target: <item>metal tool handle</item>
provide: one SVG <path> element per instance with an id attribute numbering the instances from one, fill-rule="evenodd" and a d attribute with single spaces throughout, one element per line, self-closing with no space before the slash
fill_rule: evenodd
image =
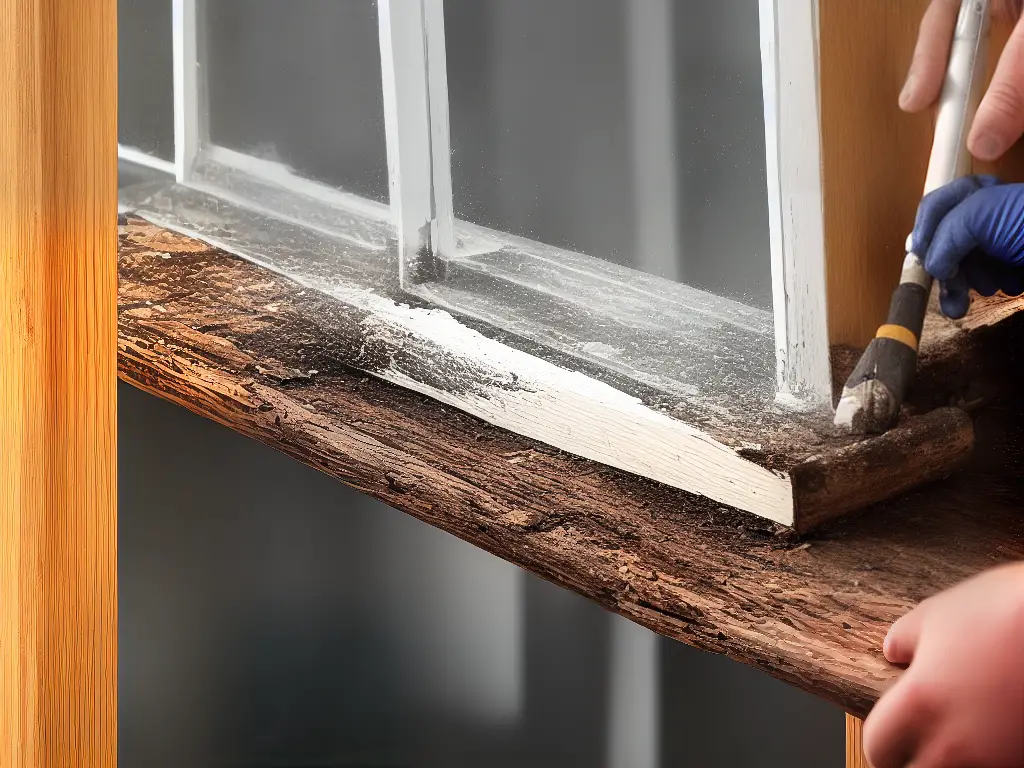
<path id="1" fill-rule="evenodd" d="M 881 326 L 845 385 L 835 416 L 836 425 L 856 433 L 882 433 L 895 423 L 916 371 L 918 347 L 933 281 L 923 266 L 922 256 L 912 252 L 912 243 L 908 237 L 901 280 L 894 293 L 886 324 Z M 987 61 L 987 46 L 991 23 L 988 0 L 962 0 L 936 122 L 931 156 L 925 184 L 925 195 L 970 172 L 971 158 L 966 146 L 968 134 L 981 97 Z"/>

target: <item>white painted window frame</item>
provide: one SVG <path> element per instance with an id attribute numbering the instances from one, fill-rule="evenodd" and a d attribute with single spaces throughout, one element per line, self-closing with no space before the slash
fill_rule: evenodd
<path id="1" fill-rule="evenodd" d="M 203 91 L 199 70 L 197 10 L 197 0 L 172 0 L 172 48 L 174 135 L 175 161 L 168 161 L 154 156 L 140 149 L 118 143 L 118 155 L 121 160 L 174 176 L 178 183 L 187 184 L 205 137 L 202 131 L 204 124 L 200 95 Z"/>
<path id="2" fill-rule="evenodd" d="M 578 454 L 652 478 L 788 524 L 793 518 L 787 478 L 752 464 L 692 426 L 659 413 L 607 385 L 489 339 L 455 322 L 440 321 L 430 310 L 403 309 L 382 296 L 366 305 L 382 325 L 392 324 L 405 339 L 476 361 L 496 376 L 531 383 L 528 396 L 500 392 L 473 402 L 416 381 L 399 371 L 383 377 L 425 393 L 502 426 Z M 831 384 L 827 334 L 819 104 L 817 81 L 817 0 L 759 0 L 764 98 L 778 400 L 799 407 L 829 405 Z M 404 287 L 429 279 L 433 260 L 474 249 L 474 240 L 488 240 L 485 251 L 507 236 L 454 221 L 452 189 L 443 0 L 377 0 L 391 209 L 340 192 L 329 194 L 318 184 L 289 176 L 287 189 L 369 218 L 389 215 L 398 237 L 400 279 Z M 205 159 L 225 166 L 226 158 L 261 183 L 281 189 L 281 170 L 269 169 L 208 143 L 196 0 L 172 0 L 176 161 L 172 164 L 120 146 L 121 158 L 173 174 L 178 183 L 198 190 L 209 186 L 201 171 Z M 660 56 L 634 63 L 637 77 L 658 76 Z M 630 34 L 639 34 L 654 18 L 632 18 Z M 225 242 L 224 246 L 239 252 L 245 248 Z"/>
<path id="3" fill-rule="evenodd" d="M 778 386 L 781 399 L 829 401 L 831 382 L 828 346 L 820 140 L 820 116 L 817 77 L 817 0 L 759 0 L 767 159 L 768 194 Z M 417 282 L 416 269 L 429 267 L 429 255 L 452 255 L 455 245 L 443 0 L 379 0 L 378 5 L 391 207 L 400 246 L 400 277 L 405 285 Z M 119 145 L 119 156 L 124 160 L 173 175 L 179 183 L 188 184 L 202 147 L 206 145 L 202 82 L 199 66 L 196 0 L 172 0 L 175 161 L 171 163 L 134 148 Z M 633 26 L 642 31 L 642 18 Z"/>
<path id="4" fill-rule="evenodd" d="M 778 386 L 780 397 L 831 401 L 831 372 L 827 320 L 827 299 L 819 85 L 818 80 L 818 0 L 759 0 L 766 137 L 767 168 Z"/>
<path id="5" fill-rule="evenodd" d="M 397 224 L 400 253 L 400 279 L 406 285 L 417 281 L 416 270 L 430 267 L 422 263 L 432 255 L 454 255 L 454 226 L 447 74 L 444 29 L 443 0 L 378 0 L 384 107 L 392 217 Z"/>
<path id="6" fill-rule="evenodd" d="M 154 156 L 138 148 L 118 143 L 118 155 L 119 159 L 137 165 L 155 170 L 163 173 L 174 174 L 175 170 L 175 163 Z"/>
<path id="7" fill-rule="evenodd" d="M 172 26 L 175 154 L 174 171 L 177 183 L 188 184 L 202 146 L 206 143 L 204 98 L 205 90 L 201 79 L 199 49 L 199 26 L 197 22 L 197 0 L 172 0 Z"/>
<path id="8" fill-rule="evenodd" d="M 798 404 L 831 402 L 831 378 L 827 325 L 819 98 L 817 80 L 817 0 L 759 0 L 767 159 L 767 167 L 778 390 L 780 399 Z M 416 282 L 416 269 L 433 249 L 427 235 L 433 233 L 436 252 L 446 256 L 454 252 L 454 233 L 443 0 L 379 0 L 386 125 L 392 200 L 398 225 L 403 282 Z M 644 17 L 629 26 L 642 30 Z M 672 185 L 666 192 L 675 195 Z"/>

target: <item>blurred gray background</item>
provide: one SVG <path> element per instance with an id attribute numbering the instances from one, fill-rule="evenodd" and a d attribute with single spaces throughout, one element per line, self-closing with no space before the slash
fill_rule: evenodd
<path id="1" fill-rule="evenodd" d="M 759 768 L 844 765 L 844 723 L 842 711 L 743 665 L 660 638 L 590 603 L 368 497 L 255 441 L 122 384 L 119 393 L 120 765 L 126 768 L 181 766 L 460 768 L 531 766 L 535 768 Z"/>
<path id="2" fill-rule="evenodd" d="M 445 0 L 455 211 L 460 218 L 607 260 L 771 309 L 771 282 L 758 0 Z M 211 143 L 286 164 L 302 175 L 383 202 L 389 197 L 375 0 L 199 0 L 202 64 L 209 97 L 208 125 Z M 173 93 L 170 0 L 120 0 L 121 142 L 173 160 Z"/>

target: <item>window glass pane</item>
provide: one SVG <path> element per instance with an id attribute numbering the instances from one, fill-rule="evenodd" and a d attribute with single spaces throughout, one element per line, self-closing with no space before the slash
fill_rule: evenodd
<path id="1" fill-rule="evenodd" d="M 758 0 L 515 0 L 445 0 L 445 14 L 451 117 L 454 202 L 457 218 L 661 276 L 766 309 L 771 307 L 770 255 L 758 8 Z"/>
<path id="2" fill-rule="evenodd" d="M 283 164 L 298 174 L 381 202 L 389 199 L 376 2 L 366 0 L 207 0 L 199 12 L 205 56 L 209 139 L 212 144 Z"/>
<path id="3" fill-rule="evenodd" d="M 673 5 L 676 142 L 675 170 L 679 179 L 679 207 L 682 275 L 686 283 L 771 308 L 771 260 L 769 234 L 765 135 L 758 0 L 717 0 L 712 3 L 688 1 Z M 647 0 L 632 0 L 632 5 L 643 5 Z"/>
<path id="4" fill-rule="evenodd" d="M 118 135 L 119 143 L 167 161 L 174 161 L 174 113 L 172 31 L 172 0 L 118 0 L 118 84 L 119 90 Z"/>

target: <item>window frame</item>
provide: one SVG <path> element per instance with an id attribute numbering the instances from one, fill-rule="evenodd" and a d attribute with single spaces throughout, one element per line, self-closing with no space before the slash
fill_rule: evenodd
<path id="1" fill-rule="evenodd" d="M 773 305 L 776 331 L 778 388 L 781 397 L 817 400 L 831 407 L 832 389 L 828 324 L 824 196 L 822 168 L 821 113 L 818 73 L 818 0 L 759 0 L 768 174 L 769 223 L 772 241 Z"/>
<path id="2" fill-rule="evenodd" d="M 821 175 L 820 116 L 817 77 L 817 0 L 759 0 L 772 270 L 773 313 L 775 320 L 777 381 L 779 395 L 785 399 L 831 403 L 831 373 L 827 326 L 823 187 Z M 443 0 L 379 0 L 386 125 L 393 206 L 397 207 L 403 285 L 410 289 L 432 271 L 428 262 L 454 254 L 455 215 L 453 210 Z M 421 235 L 423 231 L 433 233 L 431 242 Z"/>
<path id="3" fill-rule="evenodd" d="M 509 380 L 528 385 L 529 397 L 512 397 L 496 392 L 474 397 L 421 380 L 400 366 L 373 374 L 424 393 L 491 422 L 574 453 L 691 491 L 785 524 L 794 521 L 794 500 L 788 474 L 748 459 L 762 447 L 744 439 L 725 439 L 685 412 L 667 414 L 632 387 L 598 376 L 582 361 L 531 354 L 531 346 L 482 335 L 472 322 L 438 323 L 436 310 L 404 304 L 385 294 L 369 300 L 361 307 L 424 356 L 436 355 L 481 373 L 501 390 Z M 456 221 L 453 213 L 443 0 L 377 0 L 391 208 L 316 183 L 262 166 L 261 161 L 209 144 L 206 128 L 206 93 L 200 69 L 201 37 L 196 0 L 173 0 L 175 139 L 174 177 L 178 185 L 224 198 L 224 190 L 210 181 L 209 160 L 241 175 L 241 184 L 270 184 L 371 221 L 386 219 L 397 231 L 397 275 L 402 288 L 415 297 L 441 261 L 455 255 L 458 242 L 494 239 L 503 244 L 522 239 Z M 772 264 L 775 370 L 770 427 L 793 421 L 806 430 L 808 417 L 821 426 L 831 419 L 831 378 L 826 309 L 819 101 L 817 78 L 817 0 L 759 0 Z M 165 216 L 159 223 L 194 234 L 237 253 L 253 257 L 246 242 L 223 239 L 186 220 Z M 322 287 L 323 275 L 291 258 L 284 264 L 256 256 L 252 259 L 312 287 Z M 742 411 L 742 396 L 722 391 L 723 410 Z M 119 147 L 120 158 L 133 163 L 141 159 L 128 148 Z M 751 436 L 769 423 L 753 421 Z M 568 417 L 549 419 L 550 414 L 568 409 Z M 169 170 L 164 161 L 142 164 Z"/>
<path id="4" fill-rule="evenodd" d="M 192 170 L 208 137 L 205 115 L 205 92 L 200 71 L 199 42 L 200 27 L 197 17 L 197 0 L 172 0 L 173 69 L 175 132 L 175 155 L 174 172 L 176 180 L 180 185 L 190 183 Z"/>

